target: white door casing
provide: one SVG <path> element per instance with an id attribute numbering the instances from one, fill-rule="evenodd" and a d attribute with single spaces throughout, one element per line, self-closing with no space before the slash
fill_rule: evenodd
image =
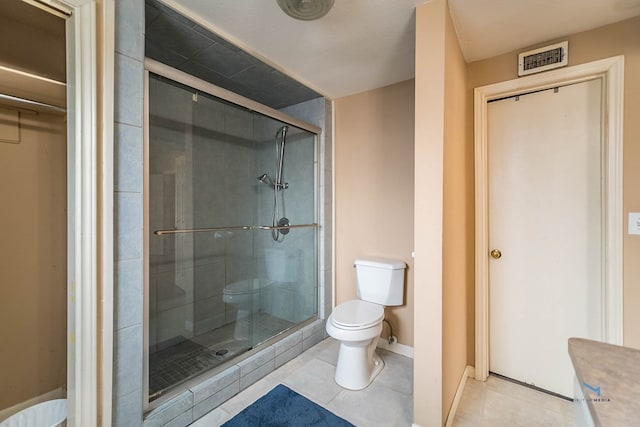
<path id="1" fill-rule="evenodd" d="M 603 132 L 604 180 L 604 217 L 603 244 L 604 250 L 602 306 L 603 341 L 621 345 L 623 336 L 622 284 L 622 132 L 624 57 L 619 56 L 589 63 L 565 68 L 492 85 L 476 88 L 474 92 L 474 119 L 475 133 L 474 140 L 475 162 L 475 331 L 476 379 L 486 380 L 489 370 L 489 263 L 488 180 L 488 152 L 487 107 L 488 101 L 524 93 L 601 78 L 604 86 L 603 105 L 605 120 Z"/>
<path id="2" fill-rule="evenodd" d="M 114 1 L 79 0 L 23 0 L 66 20 L 67 80 L 67 185 L 68 200 L 67 325 L 67 426 L 111 425 L 113 341 L 113 159 L 115 8 Z"/>
<path id="3" fill-rule="evenodd" d="M 114 43 L 115 7 L 112 1 L 102 2 L 98 14 L 96 0 L 45 0 L 42 4 L 49 5 L 68 16 L 66 26 L 67 50 L 68 190 L 68 219 L 67 374 L 67 424 L 72 427 L 96 425 L 100 419 L 102 426 L 111 426 L 113 323 L 113 181 Z M 100 66 L 100 80 L 98 80 L 98 66 Z"/>
<path id="4" fill-rule="evenodd" d="M 597 79 L 494 101 L 488 105 L 489 205 L 490 248 L 499 250 L 501 257 L 489 261 L 490 341 L 490 371 L 566 396 L 571 396 L 573 391 L 573 371 L 567 350 L 568 338 L 575 337 L 602 340 L 602 202 L 601 163 L 602 81 Z"/>

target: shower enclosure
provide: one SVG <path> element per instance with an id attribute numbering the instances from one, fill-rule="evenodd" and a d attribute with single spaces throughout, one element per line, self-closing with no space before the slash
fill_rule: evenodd
<path id="1" fill-rule="evenodd" d="M 176 81 L 149 72 L 147 80 L 148 86 L 146 172 L 147 299 L 148 383 L 150 401 L 172 388 L 205 371 L 225 363 L 305 321 L 317 317 L 318 301 L 317 244 L 317 128 L 237 96 L 231 102 L 221 98 L 226 93 L 209 90 L 209 84 Z"/>

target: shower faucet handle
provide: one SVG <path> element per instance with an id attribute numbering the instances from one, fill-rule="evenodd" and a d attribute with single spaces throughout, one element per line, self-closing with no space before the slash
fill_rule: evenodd
<path id="1" fill-rule="evenodd" d="M 287 189 L 289 188 L 289 184 L 287 183 L 279 183 L 275 184 L 277 189 L 280 190 Z"/>

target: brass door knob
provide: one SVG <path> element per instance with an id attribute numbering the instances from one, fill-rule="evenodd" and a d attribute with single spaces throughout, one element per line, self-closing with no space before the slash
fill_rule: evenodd
<path id="1" fill-rule="evenodd" d="M 502 255 L 500 250 L 496 249 L 493 249 L 490 253 L 491 257 L 495 259 L 500 259 Z"/>

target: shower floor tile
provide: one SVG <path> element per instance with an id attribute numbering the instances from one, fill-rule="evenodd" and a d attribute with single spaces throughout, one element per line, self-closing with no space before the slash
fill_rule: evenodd
<path id="1" fill-rule="evenodd" d="M 185 340 L 177 344 L 172 346 L 158 352 L 151 354 L 149 364 L 150 368 L 149 391 L 151 396 L 160 391 L 164 390 L 180 383 L 204 371 L 221 363 L 226 358 L 217 356 L 215 352 L 191 340 Z"/>
<path id="2" fill-rule="evenodd" d="M 251 343 L 247 340 L 237 340 L 233 338 L 236 326 L 235 322 L 211 331 L 189 339 L 184 338 L 179 342 L 149 355 L 149 393 L 151 397 L 160 392 L 180 384 L 193 377 L 217 366 L 230 359 L 251 349 Z M 253 320 L 255 327 L 253 332 L 255 345 L 266 340 L 291 327 L 295 324 L 266 313 L 257 313 Z"/>

